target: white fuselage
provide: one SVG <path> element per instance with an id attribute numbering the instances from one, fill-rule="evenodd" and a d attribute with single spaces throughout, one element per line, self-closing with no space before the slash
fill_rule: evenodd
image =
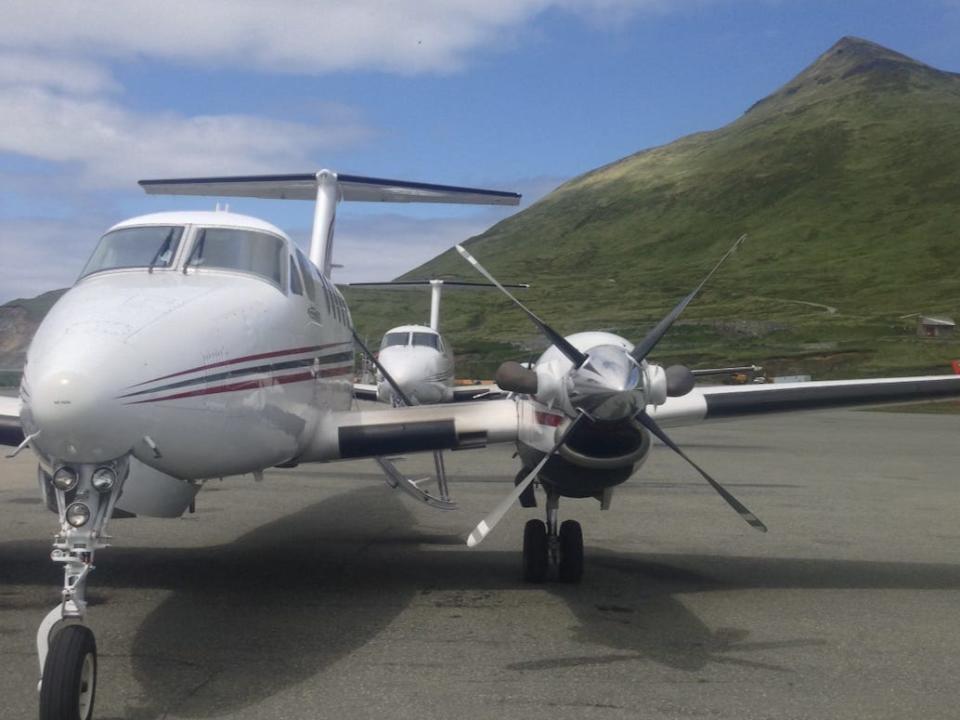
<path id="1" fill-rule="evenodd" d="M 157 226 L 183 228 L 179 244 L 164 267 L 109 267 L 83 277 L 53 308 L 40 326 L 29 349 L 22 387 L 22 420 L 26 433 L 39 433 L 31 444 L 48 469 L 63 463 L 108 463 L 124 457 L 178 480 L 193 480 L 253 472 L 296 459 L 332 412 L 350 408 L 354 356 L 349 314 L 338 291 L 303 259 L 297 259 L 295 246 L 281 231 L 261 220 L 229 213 L 162 213 L 129 220 L 110 231 Z M 273 278 L 231 265 L 246 262 L 230 245 L 231 231 L 239 233 L 238 248 L 243 248 L 243 232 L 269 243 L 269 253 L 251 253 L 254 265 L 265 257 L 275 265 Z M 220 232 L 220 256 L 207 248 L 211 259 L 188 267 L 188 259 L 196 256 L 203 230 Z M 135 474 L 131 473 L 129 497 L 139 497 Z M 150 514 L 149 503 L 145 507 L 124 508 Z"/>
<path id="2" fill-rule="evenodd" d="M 425 326 L 415 325 L 404 325 L 389 330 L 384 336 L 378 356 L 379 361 L 409 399 L 415 404 L 433 404 L 453 401 L 454 363 L 452 352 L 437 331 Z M 389 382 L 379 375 L 377 385 L 378 399 L 382 402 L 401 404 Z"/>

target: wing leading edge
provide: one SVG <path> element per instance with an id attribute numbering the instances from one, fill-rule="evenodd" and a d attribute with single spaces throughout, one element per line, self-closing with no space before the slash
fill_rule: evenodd
<path id="1" fill-rule="evenodd" d="M 23 441 L 24 437 L 19 416 L 21 403 L 19 398 L 15 397 L 0 397 L 0 445 L 6 445 L 15 447 L 20 445 Z"/>
<path id="2" fill-rule="evenodd" d="M 741 386 L 723 386 L 696 388 L 686 396 L 669 399 L 665 405 L 649 410 L 652 416 L 674 426 L 713 420 L 764 414 L 944 399 L 960 397 L 960 375 L 806 382 Z"/>

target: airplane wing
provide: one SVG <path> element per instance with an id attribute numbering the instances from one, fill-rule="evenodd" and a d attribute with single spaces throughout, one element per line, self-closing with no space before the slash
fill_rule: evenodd
<path id="1" fill-rule="evenodd" d="M 455 385 L 453 389 L 454 397 L 455 402 L 461 402 L 477 400 L 486 400 L 501 399 L 506 397 L 507 393 L 494 383 L 489 383 L 485 384 Z"/>
<path id="2" fill-rule="evenodd" d="M 501 399 L 506 397 L 506 393 L 495 384 L 472 384 L 472 385 L 453 386 L 453 402 L 465 402 L 475 400 L 484 400 Z M 378 388 L 375 384 L 353 383 L 353 395 L 356 399 L 378 401 Z"/>
<path id="3" fill-rule="evenodd" d="M 303 462 L 399 455 L 417 452 L 478 448 L 490 444 L 516 441 L 524 424 L 524 405 L 511 399 L 478 403 L 450 403 L 394 408 L 382 404 L 368 408 L 332 413 L 334 422 L 322 424 L 308 446 L 298 459 Z"/>
<path id="4" fill-rule="evenodd" d="M 960 376 L 954 375 L 914 377 L 762 384 L 762 385 L 698 387 L 685 396 L 669 399 L 663 406 L 648 409 L 649 414 L 666 426 L 679 426 L 720 419 L 727 419 L 760 414 L 874 405 L 941 399 L 960 396 Z"/>
<path id="5" fill-rule="evenodd" d="M 17 397 L 12 397 L 0 396 L 0 445 L 19 446 L 24 438 L 19 416 L 20 410 L 20 399 Z"/>

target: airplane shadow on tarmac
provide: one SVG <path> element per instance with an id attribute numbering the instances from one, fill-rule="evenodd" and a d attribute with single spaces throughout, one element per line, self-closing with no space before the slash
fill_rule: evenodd
<path id="1" fill-rule="evenodd" d="M 228 715 L 302 682 L 374 639 L 418 596 L 453 591 L 480 593 L 522 589 L 561 597 L 579 623 L 572 631 L 561 621 L 550 632 L 572 633 L 571 640 L 584 646 L 584 655 L 516 661 L 505 669 L 533 673 L 577 666 L 639 661 L 659 663 L 678 670 L 697 671 L 711 663 L 739 664 L 770 672 L 784 672 L 790 669 L 749 659 L 749 651 L 825 644 L 822 639 L 794 638 L 776 642 L 750 642 L 747 629 L 708 627 L 676 597 L 682 593 L 759 588 L 841 588 L 960 589 L 960 566 L 950 565 L 679 555 L 618 554 L 588 547 L 588 568 L 582 586 L 527 585 L 520 581 L 518 552 L 430 550 L 429 545 L 461 544 L 460 538 L 419 532 L 401 500 L 375 486 L 332 497 L 253 531 L 227 546 L 195 549 L 112 549 L 104 556 L 90 592 L 92 600 L 107 600 L 115 588 L 165 588 L 173 593 L 144 619 L 134 638 L 132 667 L 142 695 L 123 712 L 124 719 L 151 720 L 169 713 L 195 718 Z M 11 584 L 57 584 L 57 571 L 37 557 L 38 543 L 0 543 L 0 565 Z"/>

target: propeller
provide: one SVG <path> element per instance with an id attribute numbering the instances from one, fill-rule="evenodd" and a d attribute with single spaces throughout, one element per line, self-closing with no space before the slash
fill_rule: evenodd
<path id="1" fill-rule="evenodd" d="M 573 430 L 585 415 L 580 413 L 565 429 L 560 438 L 552 448 L 513 490 L 482 520 L 470 534 L 467 540 L 467 546 L 473 547 L 479 544 L 497 525 L 526 489 L 533 481 L 548 461 L 566 441 Z"/>
<path id="2" fill-rule="evenodd" d="M 456 504 L 450 501 L 447 490 L 447 484 L 442 454 L 441 450 L 434 450 L 433 454 L 437 471 L 437 481 L 440 492 L 440 498 L 436 497 L 420 488 L 419 483 L 409 479 L 397 470 L 392 461 L 381 457 L 374 458 L 384 472 L 388 483 L 391 487 L 398 488 L 419 500 L 439 509 L 446 510 L 456 509 Z M 351 328 L 354 340 L 366 357 L 370 359 L 404 405 L 411 408 L 414 404 L 410 398 L 404 393 L 400 386 L 359 337 L 355 329 Z"/>
<path id="3" fill-rule="evenodd" d="M 550 341 L 554 345 L 572 362 L 575 368 L 581 367 L 587 361 L 587 356 L 571 344 L 559 333 L 548 325 L 516 298 L 483 267 L 463 246 L 458 244 L 455 249 L 485 277 L 512 300 L 540 329 Z"/>
<path id="4" fill-rule="evenodd" d="M 571 398 L 573 407 L 580 413 L 554 447 L 524 480 L 476 528 L 467 541 L 470 546 L 476 545 L 487 535 L 526 488 L 550 457 L 565 441 L 573 427 L 587 412 L 595 411 L 594 404 L 603 403 L 619 416 L 629 417 L 631 413 L 644 427 L 695 469 L 725 501 L 749 524 L 758 530 L 766 532 L 767 528 L 762 521 L 718 482 L 684 453 L 644 409 L 649 400 L 645 394 L 646 380 L 634 389 L 617 385 L 618 372 L 603 375 L 599 368 L 617 366 L 614 346 L 608 345 L 592 348 L 589 353 L 596 356 L 596 360 L 581 371 L 588 358 L 514 297 L 464 248 L 458 244 L 457 251 L 527 314 L 548 338 L 575 365 L 568 375 L 579 394 Z M 639 367 L 645 377 L 646 358 L 708 281 L 746 238 L 745 234 L 740 236 L 694 289 L 687 295 L 647 333 L 628 355 L 625 350 L 619 350 Z M 667 396 L 676 397 L 684 395 L 693 389 L 695 378 L 686 366 L 677 365 L 660 372 Z M 514 366 L 504 368 L 503 379 L 509 384 L 524 388 L 526 393 L 536 396 L 538 385 L 536 373 Z M 640 409 L 636 411 L 636 402 L 642 402 Z"/>
<path id="5" fill-rule="evenodd" d="M 682 449 L 665 433 L 650 415 L 644 410 L 636 415 L 637 420 L 654 435 L 695 469 L 728 504 L 750 525 L 761 532 L 767 532 L 767 528 L 762 521 L 718 482 L 684 453 Z"/>
<path id="6" fill-rule="evenodd" d="M 660 320 L 635 347 L 631 355 L 638 362 L 644 360 L 670 328 L 675 321 L 700 291 L 710 278 L 745 239 L 748 235 L 742 234 L 697 286 L 673 308 L 670 313 Z"/>

